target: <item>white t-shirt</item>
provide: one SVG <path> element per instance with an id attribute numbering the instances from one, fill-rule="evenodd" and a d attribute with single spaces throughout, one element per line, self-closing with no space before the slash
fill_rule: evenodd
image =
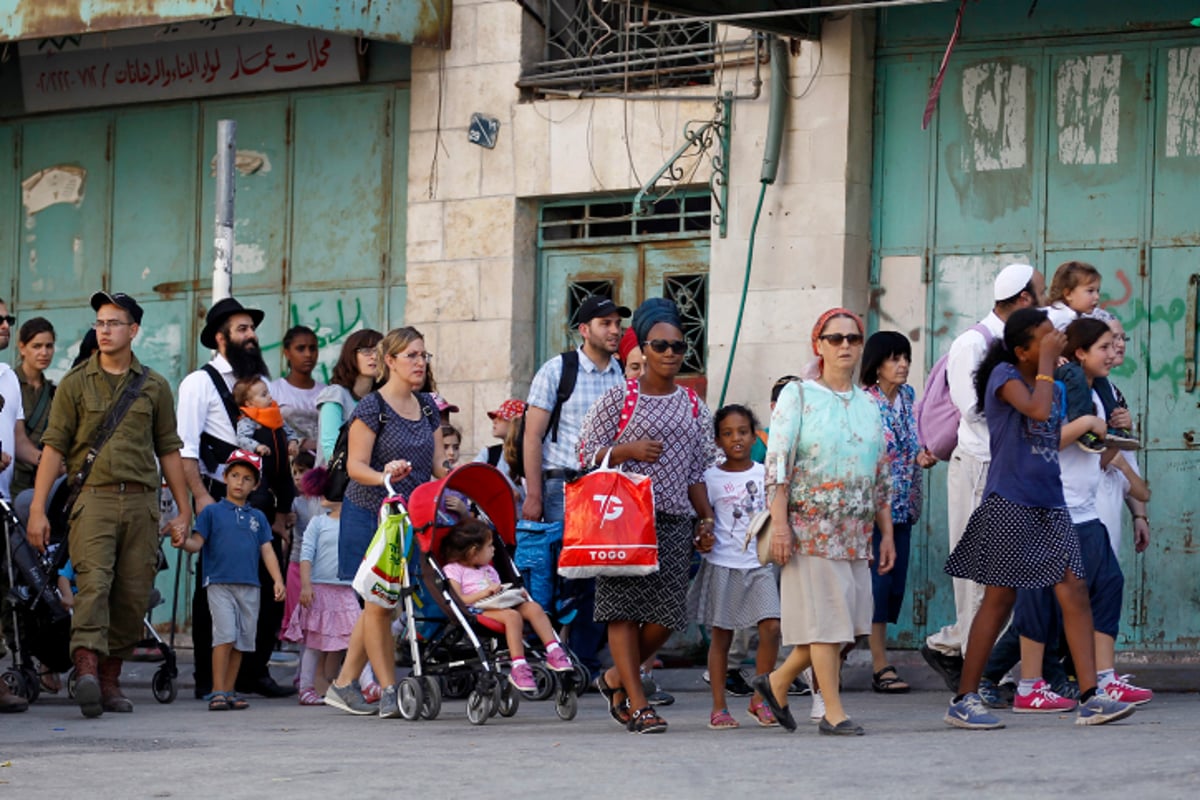
<path id="1" fill-rule="evenodd" d="M 1063 486 L 1063 494 L 1073 522 L 1079 523 L 1100 518 L 1096 501 L 1101 479 L 1100 454 L 1086 452 L 1073 443 L 1058 453 Z M 1093 390 L 1092 397 L 1096 415 L 1104 419 L 1106 418 L 1098 396 Z"/>
<path id="2" fill-rule="evenodd" d="M 1119 554 L 1123 523 L 1124 501 L 1130 487 L 1129 481 L 1125 476 L 1114 464 L 1116 458 L 1124 458 L 1139 476 L 1140 471 L 1135 458 L 1128 457 L 1119 451 L 1117 455 L 1102 472 L 1096 500 L 1096 505 L 1099 517 L 1107 529 L 1114 552 Z"/>
<path id="3" fill-rule="evenodd" d="M 325 384 L 317 381 L 312 389 L 300 389 L 289 383 L 284 376 L 270 382 L 269 386 L 272 397 L 279 405 L 285 422 L 295 429 L 298 435 L 303 439 L 317 440 L 318 430 L 318 416 L 316 400 Z"/>
<path id="4" fill-rule="evenodd" d="M 762 464 L 754 463 L 749 469 L 741 472 L 729 472 L 717 466 L 709 467 L 704 474 L 707 494 L 715 514 L 715 543 L 713 549 L 703 556 L 714 565 L 738 569 L 751 569 L 760 567 L 757 557 L 757 550 L 753 542 L 744 551 L 746 533 L 751 518 L 765 507 L 764 477 L 765 470 Z"/>
<path id="5" fill-rule="evenodd" d="M 13 474 L 16 457 L 15 444 L 15 431 L 17 423 L 24 420 L 24 415 L 19 381 L 14 370 L 8 364 L 0 363 L 0 396 L 4 399 L 0 412 L 0 450 L 10 455 L 12 459 L 8 465 L 0 474 L 0 496 L 10 500 L 9 489 Z"/>

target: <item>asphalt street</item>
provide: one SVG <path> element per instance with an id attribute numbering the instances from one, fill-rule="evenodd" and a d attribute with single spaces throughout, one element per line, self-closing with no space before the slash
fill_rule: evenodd
<path id="1" fill-rule="evenodd" d="M 65 695 L 44 697 L 25 714 L 0 716 L 0 798 L 259 797 L 348 799 L 395 797 L 459 798 L 469 796 L 696 798 L 740 796 L 844 796 L 877 798 L 974 794 L 987 797 L 1183 798 L 1200 795 L 1200 695 L 1183 692 L 1162 693 L 1126 721 L 1096 728 L 1076 727 L 1073 715 L 1003 715 L 1009 728 L 988 732 L 952 730 L 941 721 L 948 694 L 915 665 L 906 669 L 918 689 L 909 695 L 883 697 L 865 690 L 861 675 L 848 675 L 846 705 L 868 735 L 853 739 L 822 736 L 807 722 L 794 734 L 759 727 L 745 714 L 745 698 L 730 698 L 730 709 L 744 727 L 717 733 L 706 728 L 711 699 L 697 669 L 658 671 L 659 683 L 676 694 L 677 703 L 661 710 L 671 727 L 665 735 L 637 736 L 624 732 L 609 718 L 599 694 L 584 694 L 575 721 L 559 721 L 550 702 L 523 702 L 513 718 L 494 717 L 481 727 L 468 724 L 464 701 L 447 700 L 437 720 L 414 722 L 348 716 L 326 707 L 299 707 L 294 699 L 270 700 L 252 697 L 249 710 L 210 713 L 185 684 L 174 704 L 159 705 L 147 686 L 154 664 L 130 664 L 125 675 L 136 713 L 85 720 Z M 809 697 L 791 698 L 799 717 L 808 717 Z M 290 679 L 290 670 L 276 668 L 279 679 Z"/>

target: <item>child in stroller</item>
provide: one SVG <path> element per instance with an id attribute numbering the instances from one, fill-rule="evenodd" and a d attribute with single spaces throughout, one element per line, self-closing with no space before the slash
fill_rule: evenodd
<path id="1" fill-rule="evenodd" d="M 575 667 L 558 641 L 550 621 L 542 607 L 531 599 L 526 590 L 501 583 L 499 574 L 491 564 L 495 554 L 492 529 L 480 520 L 468 517 L 454 525 L 442 541 L 442 558 L 445 574 L 457 598 L 471 610 L 503 624 L 512 665 L 509 680 L 516 689 L 525 692 L 535 692 L 537 687 L 534 675 L 525 658 L 523 635 L 525 622 L 529 623 L 546 648 L 546 666 L 557 672 L 571 672 Z"/>

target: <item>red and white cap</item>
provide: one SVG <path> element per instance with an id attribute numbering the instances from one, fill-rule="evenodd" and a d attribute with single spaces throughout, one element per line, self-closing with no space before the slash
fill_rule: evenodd
<path id="1" fill-rule="evenodd" d="M 261 477 L 262 471 L 262 459 L 258 455 L 240 448 L 234 450 L 226 460 L 225 465 L 226 469 L 238 463 L 247 465 L 253 469 L 258 477 Z"/>

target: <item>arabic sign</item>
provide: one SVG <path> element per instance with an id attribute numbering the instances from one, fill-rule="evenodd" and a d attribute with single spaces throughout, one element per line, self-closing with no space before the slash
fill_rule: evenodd
<path id="1" fill-rule="evenodd" d="M 357 82 L 362 78 L 354 39 L 301 28 L 218 37 L 208 37 L 102 49 L 84 47 L 50 52 L 31 46 L 28 55 L 22 42 L 21 67 L 25 109 L 31 112 L 165 100 L 208 95 L 233 94 Z"/>

